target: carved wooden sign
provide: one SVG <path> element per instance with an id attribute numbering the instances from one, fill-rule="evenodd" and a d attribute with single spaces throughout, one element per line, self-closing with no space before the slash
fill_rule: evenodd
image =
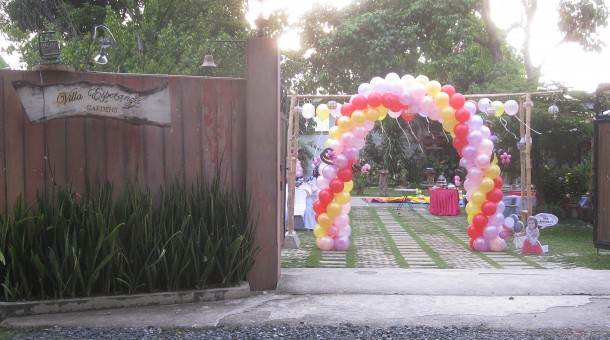
<path id="1" fill-rule="evenodd" d="M 82 82 L 70 84 L 38 85 L 27 81 L 14 81 L 13 85 L 26 112 L 30 121 L 34 124 L 57 118 L 62 118 L 78 116 L 93 116 L 115 118 L 125 120 L 135 124 L 149 124 L 163 126 L 169 126 L 171 121 L 170 102 L 168 84 L 166 83 L 156 88 L 139 91 L 117 84 Z"/>

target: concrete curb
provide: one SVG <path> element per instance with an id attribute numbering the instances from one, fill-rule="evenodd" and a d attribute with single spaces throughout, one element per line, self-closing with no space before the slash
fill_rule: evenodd
<path id="1" fill-rule="evenodd" d="M 201 290 L 128 295 L 110 296 L 53 300 L 49 300 L 18 302 L 4 302 L 0 303 L 0 320 L 12 317 L 32 315 L 56 313 L 77 312 L 106 309 L 140 307 L 218 301 L 248 298 L 251 294 L 249 283 L 244 281 L 235 287 L 219 288 Z"/>

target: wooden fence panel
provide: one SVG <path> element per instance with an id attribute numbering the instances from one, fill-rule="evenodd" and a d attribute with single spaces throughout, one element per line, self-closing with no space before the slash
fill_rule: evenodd
<path id="1" fill-rule="evenodd" d="M 30 204 L 35 198 L 36 192 L 49 187 L 54 181 L 60 185 L 70 184 L 78 192 L 84 192 L 87 182 L 92 183 L 109 179 L 118 190 L 127 182 L 149 189 L 155 196 L 160 186 L 169 183 L 177 178 L 192 180 L 204 174 L 212 176 L 222 160 L 221 170 L 233 190 L 245 192 L 245 80 L 173 76 L 125 75 L 102 73 L 71 73 L 0 71 L 0 154 L 0 164 L 4 167 L 0 179 L 0 209 L 4 211 L 13 204 L 20 194 L 24 194 Z M 30 123 L 12 85 L 13 80 L 28 80 L 37 84 L 69 84 L 84 80 L 94 83 L 103 82 L 123 85 L 140 91 L 156 87 L 168 82 L 170 95 L 171 123 L 169 127 L 146 125 L 134 125 L 129 122 L 111 118 L 87 117 L 57 118 L 38 124 Z"/>
<path id="2" fill-rule="evenodd" d="M 596 146 L 597 150 L 596 161 L 596 174 L 597 183 L 595 183 L 596 198 L 597 202 L 595 211 L 596 217 L 594 241 L 597 247 L 601 248 L 610 249 L 610 119 L 600 120 L 594 122 L 597 126 Z"/>

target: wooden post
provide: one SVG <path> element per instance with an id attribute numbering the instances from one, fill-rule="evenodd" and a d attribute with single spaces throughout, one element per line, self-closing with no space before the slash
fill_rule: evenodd
<path id="1" fill-rule="evenodd" d="M 525 225 L 526 221 L 526 216 L 523 211 L 524 211 L 524 198 L 525 192 L 526 170 L 526 160 L 525 149 L 523 150 L 520 149 L 520 185 L 521 199 L 519 207 L 520 211 L 521 220 Z M 519 118 L 520 122 L 519 127 L 519 142 L 524 135 L 525 137 L 524 114 L 523 103 L 523 99 L 524 98 L 520 97 L 519 102 Z M 526 106 L 527 104 L 527 98 L 526 100 Z"/>
<path id="2" fill-rule="evenodd" d="M 298 150 L 298 145 L 299 113 L 294 110 L 297 100 L 295 95 L 292 95 L 290 105 L 288 126 L 287 143 L 287 160 L 286 164 L 288 165 L 287 191 L 288 197 L 287 207 L 288 221 L 283 245 L 285 249 L 299 249 L 300 243 L 298 236 L 294 230 L 294 217 L 296 170 L 296 162 Z"/>
<path id="3" fill-rule="evenodd" d="M 525 216 L 521 216 L 521 219 L 524 219 L 523 223 L 526 223 L 527 218 L 532 215 L 532 158 L 531 154 L 532 144 L 531 140 L 532 136 L 531 122 L 532 114 L 532 101 L 529 93 L 525 95 L 525 189 L 527 197 L 526 204 L 526 210 Z M 521 195 L 521 199 L 523 202 L 524 197 Z"/>

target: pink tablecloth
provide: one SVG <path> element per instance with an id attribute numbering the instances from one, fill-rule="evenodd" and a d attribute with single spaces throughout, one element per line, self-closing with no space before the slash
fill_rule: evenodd
<path id="1" fill-rule="evenodd" d="M 429 212 L 434 215 L 452 216 L 460 214 L 459 197 L 457 189 L 430 189 L 430 199 Z"/>

